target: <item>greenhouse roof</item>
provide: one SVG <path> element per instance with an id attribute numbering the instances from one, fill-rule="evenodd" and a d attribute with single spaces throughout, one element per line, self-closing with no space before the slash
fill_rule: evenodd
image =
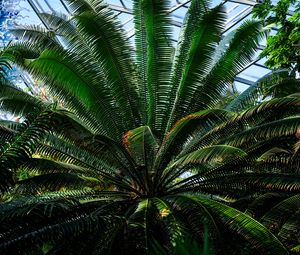
<path id="1" fill-rule="evenodd" d="M 48 27 L 47 23 L 40 14 L 44 12 L 53 13 L 58 12 L 66 14 L 70 14 L 70 11 L 67 5 L 61 0 L 5 0 L 0 2 L 2 5 L 2 17 L 3 15 L 3 9 L 7 8 L 6 14 L 11 16 L 14 15 L 18 16 L 15 22 L 17 24 L 28 24 L 41 25 Z M 226 11 L 228 18 L 224 34 L 225 34 L 236 28 L 245 20 L 251 18 L 251 11 L 256 2 L 253 0 L 225 0 Z M 252 85 L 261 77 L 268 73 L 270 70 L 264 66 L 264 59 L 255 60 L 242 71 L 236 78 L 235 83 L 236 87 L 239 91 L 243 91 L 247 86 Z M 116 16 L 121 20 L 122 24 L 128 35 L 128 39 L 132 40 L 134 36 L 134 29 L 132 13 L 132 0 L 107 0 L 113 10 L 116 12 Z M 173 41 L 177 40 L 182 21 L 191 0 L 171 0 L 171 7 L 169 12 L 172 17 L 173 33 Z M 261 45 L 258 47 L 256 57 L 257 57 L 263 48 L 265 42 L 261 42 Z M 212 6 L 216 5 L 222 2 L 221 0 L 212 0 Z"/>

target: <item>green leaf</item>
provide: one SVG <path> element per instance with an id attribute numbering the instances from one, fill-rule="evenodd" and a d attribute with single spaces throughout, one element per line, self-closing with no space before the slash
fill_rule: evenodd
<path id="1" fill-rule="evenodd" d="M 228 206 L 212 200 L 205 198 L 201 196 L 187 196 L 206 207 L 211 213 L 218 217 L 221 222 L 231 231 L 237 233 L 247 241 L 251 243 L 252 247 L 261 253 L 266 254 L 276 254 L 280 255 L 287 254 L 289 253 L 279 240 L 260 223 L 253 219 L 247 215 L 235 209 Z"/>
<path id="2" fill-rule="evenodd" d="M 191 100 L 196 91 L 200 89 L 203 85 L 202 81 L 209 71 L 211 67 L 213 53 L 217 44 L 220 39 L 223 28 L 225 18 L 222 4 L 210 10 L 206 10 L 198 14 L 196 13 L 206 8 L 202 6 L 201 1 L 193 1 L 189 9 L 187 17 L 183 26 L 182 38 L 179 42 L 174 64 L 173 69 L 171 100 L 168 107 L 173 110 L 168 110 L 168 116 L 169 120 L 166 131 L 168 131 L 173 123 L 184 116 L 201 109 L 192 110 L 190 106 Z"/>
<path id="3" fill-rule="evenodd" d="M 164 121 L 163 113 L 168 102 L 168 97 L 170 90 L 169 80 L 171 65 L 171 55 L 172 51 L 171 32 L 170 18 L 167 12 L 170 7 L 169 1 L 165 0 L 142 0 L 144 1 L 134 0 L 134 18 L 136 33 L 135 39 L 136 45 L 137 61 L 139 68 L 139 73 L 141 77 L 141 82 L 140 89 L 146 109 L 147 124 L 152 130 L 160 131 Z"/>

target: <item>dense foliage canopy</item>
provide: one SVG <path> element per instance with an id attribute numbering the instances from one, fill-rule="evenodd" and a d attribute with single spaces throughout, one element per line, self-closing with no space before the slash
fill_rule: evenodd
<path id="1" fill-rule="evenodd" d="M 263 57 L 268 57 L 266 62 L 267 66 L 273 69 L 284 68 L 289 68 L 294 76 L 296 72 L 300 72 L 300 2 L 296 0 L 279 0 L 276 4 L 269 0 L 264 0 L 255 6 L 253 12 L 255 17 L 257 17 L 263 21 L 265 25 L 276 30 L 267 38 L 267 44 L 261 55 Z"/>
<path id="2" fill-rule="evenodd" d="M 191 239 L 208 254 L 247 254 L 282 255 L 299 250 L 299 210 L 300 196 L 299 155 L 300 97 L 296 94 L 278 97 L 247 109 L 263 83 L 282 84 L 282 76 L 277 74 L 265 78 L 223 108 L 216 108 L 236 75 L 250 62 L 260 39 L 264 37 L 260 22 L 248 21 L 234 31 L 222 37 L 226 19 L 223 4 L 210 9 L 207 1 L 192 0 L 176 45 L 172 42 L 168 0 L 134 0 L 135 44 L 132 48 L 114 14 L 104 2 L 97 0 L 66 0 L 74 15 L 70 17 L 58 14 L 41 14 L 51 23 L 51 31 L 36 26 L 14 29 L 21 40 L 4 51 L 19 66 L 45 84 L 52 99 L 47 101 L 25 92 L 2 78 L 0 87 L 1 109 L 20 117 L 14 122 L 2 120 L 0 125 L 1 155 L 0 249 L 3 254 L 151 254 L 158 250 L 166 254 L 173 254 L 175 240 Z"/>

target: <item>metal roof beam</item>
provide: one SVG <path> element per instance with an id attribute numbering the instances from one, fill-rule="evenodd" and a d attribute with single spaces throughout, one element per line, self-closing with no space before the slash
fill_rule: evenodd
<path id="1" fill-rule="evenodd" d="M 49 25 L 47 23 L 43 17 L 42 16 L 40 12 L 35 4 L 32 0 L 27 0 L 29 4 L 36 14 L 43 24 L 47 29 L 50 29 Z"/>
<path id="2" fill-rule="evenodd" d="M 249 0 L 227 0 L 227 2 L 231 2 L 245 5 L 252 6 L 256 5 L 257 3 L 257 2 Z"/>
<path id="3" fill-rule="evenodd" d="M 256 83 L 254 82 L 240 77 L 236 77 L 234 80 L 237 82 L 239 82 L 249 86 L 252 86 Z"/>

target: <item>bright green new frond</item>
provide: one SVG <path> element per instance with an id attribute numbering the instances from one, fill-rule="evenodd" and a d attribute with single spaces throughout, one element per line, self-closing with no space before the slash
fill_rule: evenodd
<path id="1" fill-rule="evenodd" d="M 74 17 L 78 31 L 85 39 L 95 57 L 101 61 L 111 89 L 115 98 L 115 103 L 124 114 L 122 126 L 123 125 L 125 132 L 140 124 L 139 101 L 139 95 L 137 89 L 138 78 L 135 74 L 135 68 L 130 53 L 130 47 L 122 30 L 118 29 L 120 23 L 114 20 L 112 15 L 107 15 L 107 10 L 106 8 L 96 13 L 91 11 L 87 12 L 82 12 Z"/>

